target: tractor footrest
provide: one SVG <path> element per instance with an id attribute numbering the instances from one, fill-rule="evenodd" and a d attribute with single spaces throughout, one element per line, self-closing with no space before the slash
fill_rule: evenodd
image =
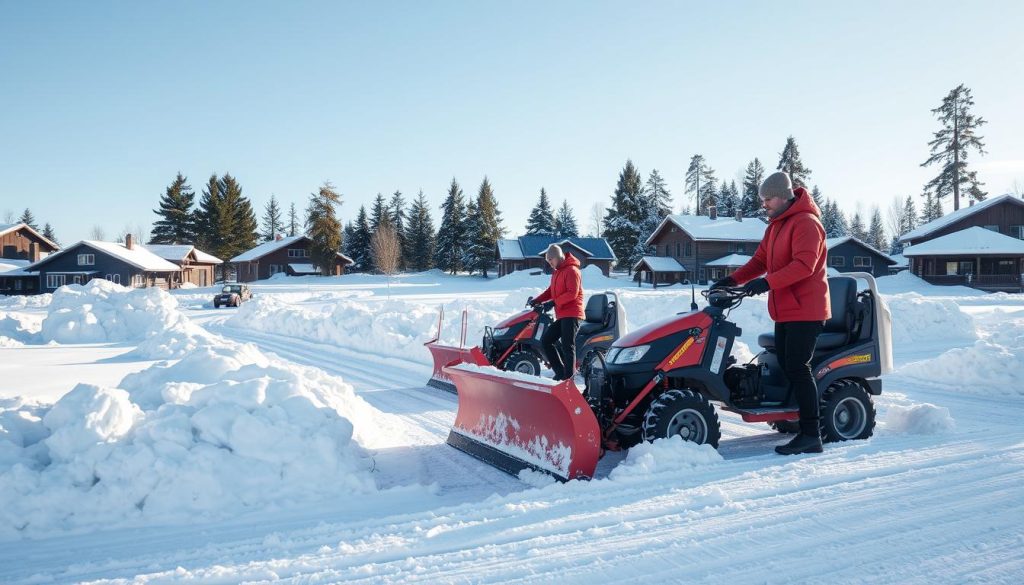
<path id="1" fill-rule="evenodd" d="M 739 414 L 745 422 L 763 422 L 786 421 L 795 421 L 799 420 L 799 411 L 774 408 L 758 408 L 742 409 L 726 406 L 721 409 Z"/>

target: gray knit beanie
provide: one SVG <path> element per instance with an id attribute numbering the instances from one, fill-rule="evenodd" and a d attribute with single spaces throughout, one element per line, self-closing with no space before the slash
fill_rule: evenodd
<path id="1" fill-rule="evenodd" d="M 788 174 L 782 171 L 778 171 L 768 176 L 762 183 L 759 188 L 759 197 L 766 199 L 774 197 L 781 198 L 788 200 L 794 197 L 793 189 L 791 180 Z"/>

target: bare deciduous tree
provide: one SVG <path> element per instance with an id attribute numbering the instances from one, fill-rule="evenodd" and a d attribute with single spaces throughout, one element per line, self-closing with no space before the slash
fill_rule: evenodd
<path id="1" fill-rule="evenodd" d="M 9 209 L 4 211 L 3 222 L 5 224 L 13 224 L 15 219 L 15 213 Z"/>
<path id="2" fill-rule="evenodd" d="M 605 210 L 602 204 L 598 202 L 595 202 L 590 210 L 588 218 L 588 229 L 590 237 L 600 237 L 602 229 L 602 222 Z"/>
<path id="3" fill-rule="evenodd" d="M 888 232 L 898 238 L 904 232 L 904 228 L 906 224 L 906 209 L 904 201 L 897 194 L 890 202 L 887 208 L 886 221 L 885 225 Z"/>
<path id="4" fill-rule="evenodd" d="M 90 234 L 90 239 L 97 241 L 105 241 L 106 237 L 105 231 L 103 227 L 98 225 L 94 225 L 91 229 Z"/>
<path id="5" fill-rule="evenodd" d="M 371 239 L 371 250 L 376 268 L 383 274 L 387 276 L 388 296 L 390 296 L 390 277 L 397 272 L 401 259 L 401 246 L 394 229 L 390 224 L 385 222 L 380 225 Z"/>

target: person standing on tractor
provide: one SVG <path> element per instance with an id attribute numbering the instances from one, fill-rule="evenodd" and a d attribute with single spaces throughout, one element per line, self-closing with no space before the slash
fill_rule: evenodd
<path id="1" fill-rule="evenodd" d="M 555 311 L 555 321 L 542 335 L 541 341 L 553 371 L 555 380 L 564 380 L 573 376 L 575 371 L 575 342 L 581 321 L 585 317 L 583 301 L 584 296 L 579 261 L 570 253 L 564 253 L 560 246 L 553 244 L 546 249 L 545 259 L 552 269 L 551 281 L 549 287 L 529 303 L 536 309 L 541 310 L 546 304 L 549 308 L 553 303 Z"/>
<path id="2" fill-rule="evenodd" d="M 794 190 L 789 175 L 783 172 L 777 172 L 768 176 L 759 187 L 759 197 L 770 220 L 764 236 L 752 259 L 728 276 L 714 283 L 711 288 L 744 285 L 745 293 L 757 295 L 769 292 L 768 305 L 769 314 L 775 322 L 775 345 L 779 363 L 799 404 L 800 432 L 788 444 L 775 447 L 777 452 L 784 455 L 822 452 L 820 429 L 819 399 L 810 364 L 818 337 L 831 313 L 825 263 L 826 259 L 825 233 L 820 219 L 821 213 L 806 189 L 799 187 Z"/>

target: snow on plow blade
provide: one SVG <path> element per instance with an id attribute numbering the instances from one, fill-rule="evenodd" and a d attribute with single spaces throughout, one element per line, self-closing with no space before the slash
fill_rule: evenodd
<path id="1" fill-rule="evenodd" d="M 601 449 L 601 434 L 598 422 L 582 395 L 571 380 L 561 382 L 466 364 L 444 367 L 443 371 L 458 389 L 458 412 L 447 443 L 495 467 L 514 475 L 526 468 L 547 473 L 563 481 L 593 477 Z"/>
<path id="2" fill-rule="evenodd" d="M 427 385 L 436 388 L 456 393 L 456 388 L 453 382 L 444 371 L 445 366 L 456 365 L 460 363 L 466 363 L 485 366 L 490 364 L 478 347 L 467 348 L 441 345 L 432 342 L 426 344 L 433 358 L 433 372 Z"/>

